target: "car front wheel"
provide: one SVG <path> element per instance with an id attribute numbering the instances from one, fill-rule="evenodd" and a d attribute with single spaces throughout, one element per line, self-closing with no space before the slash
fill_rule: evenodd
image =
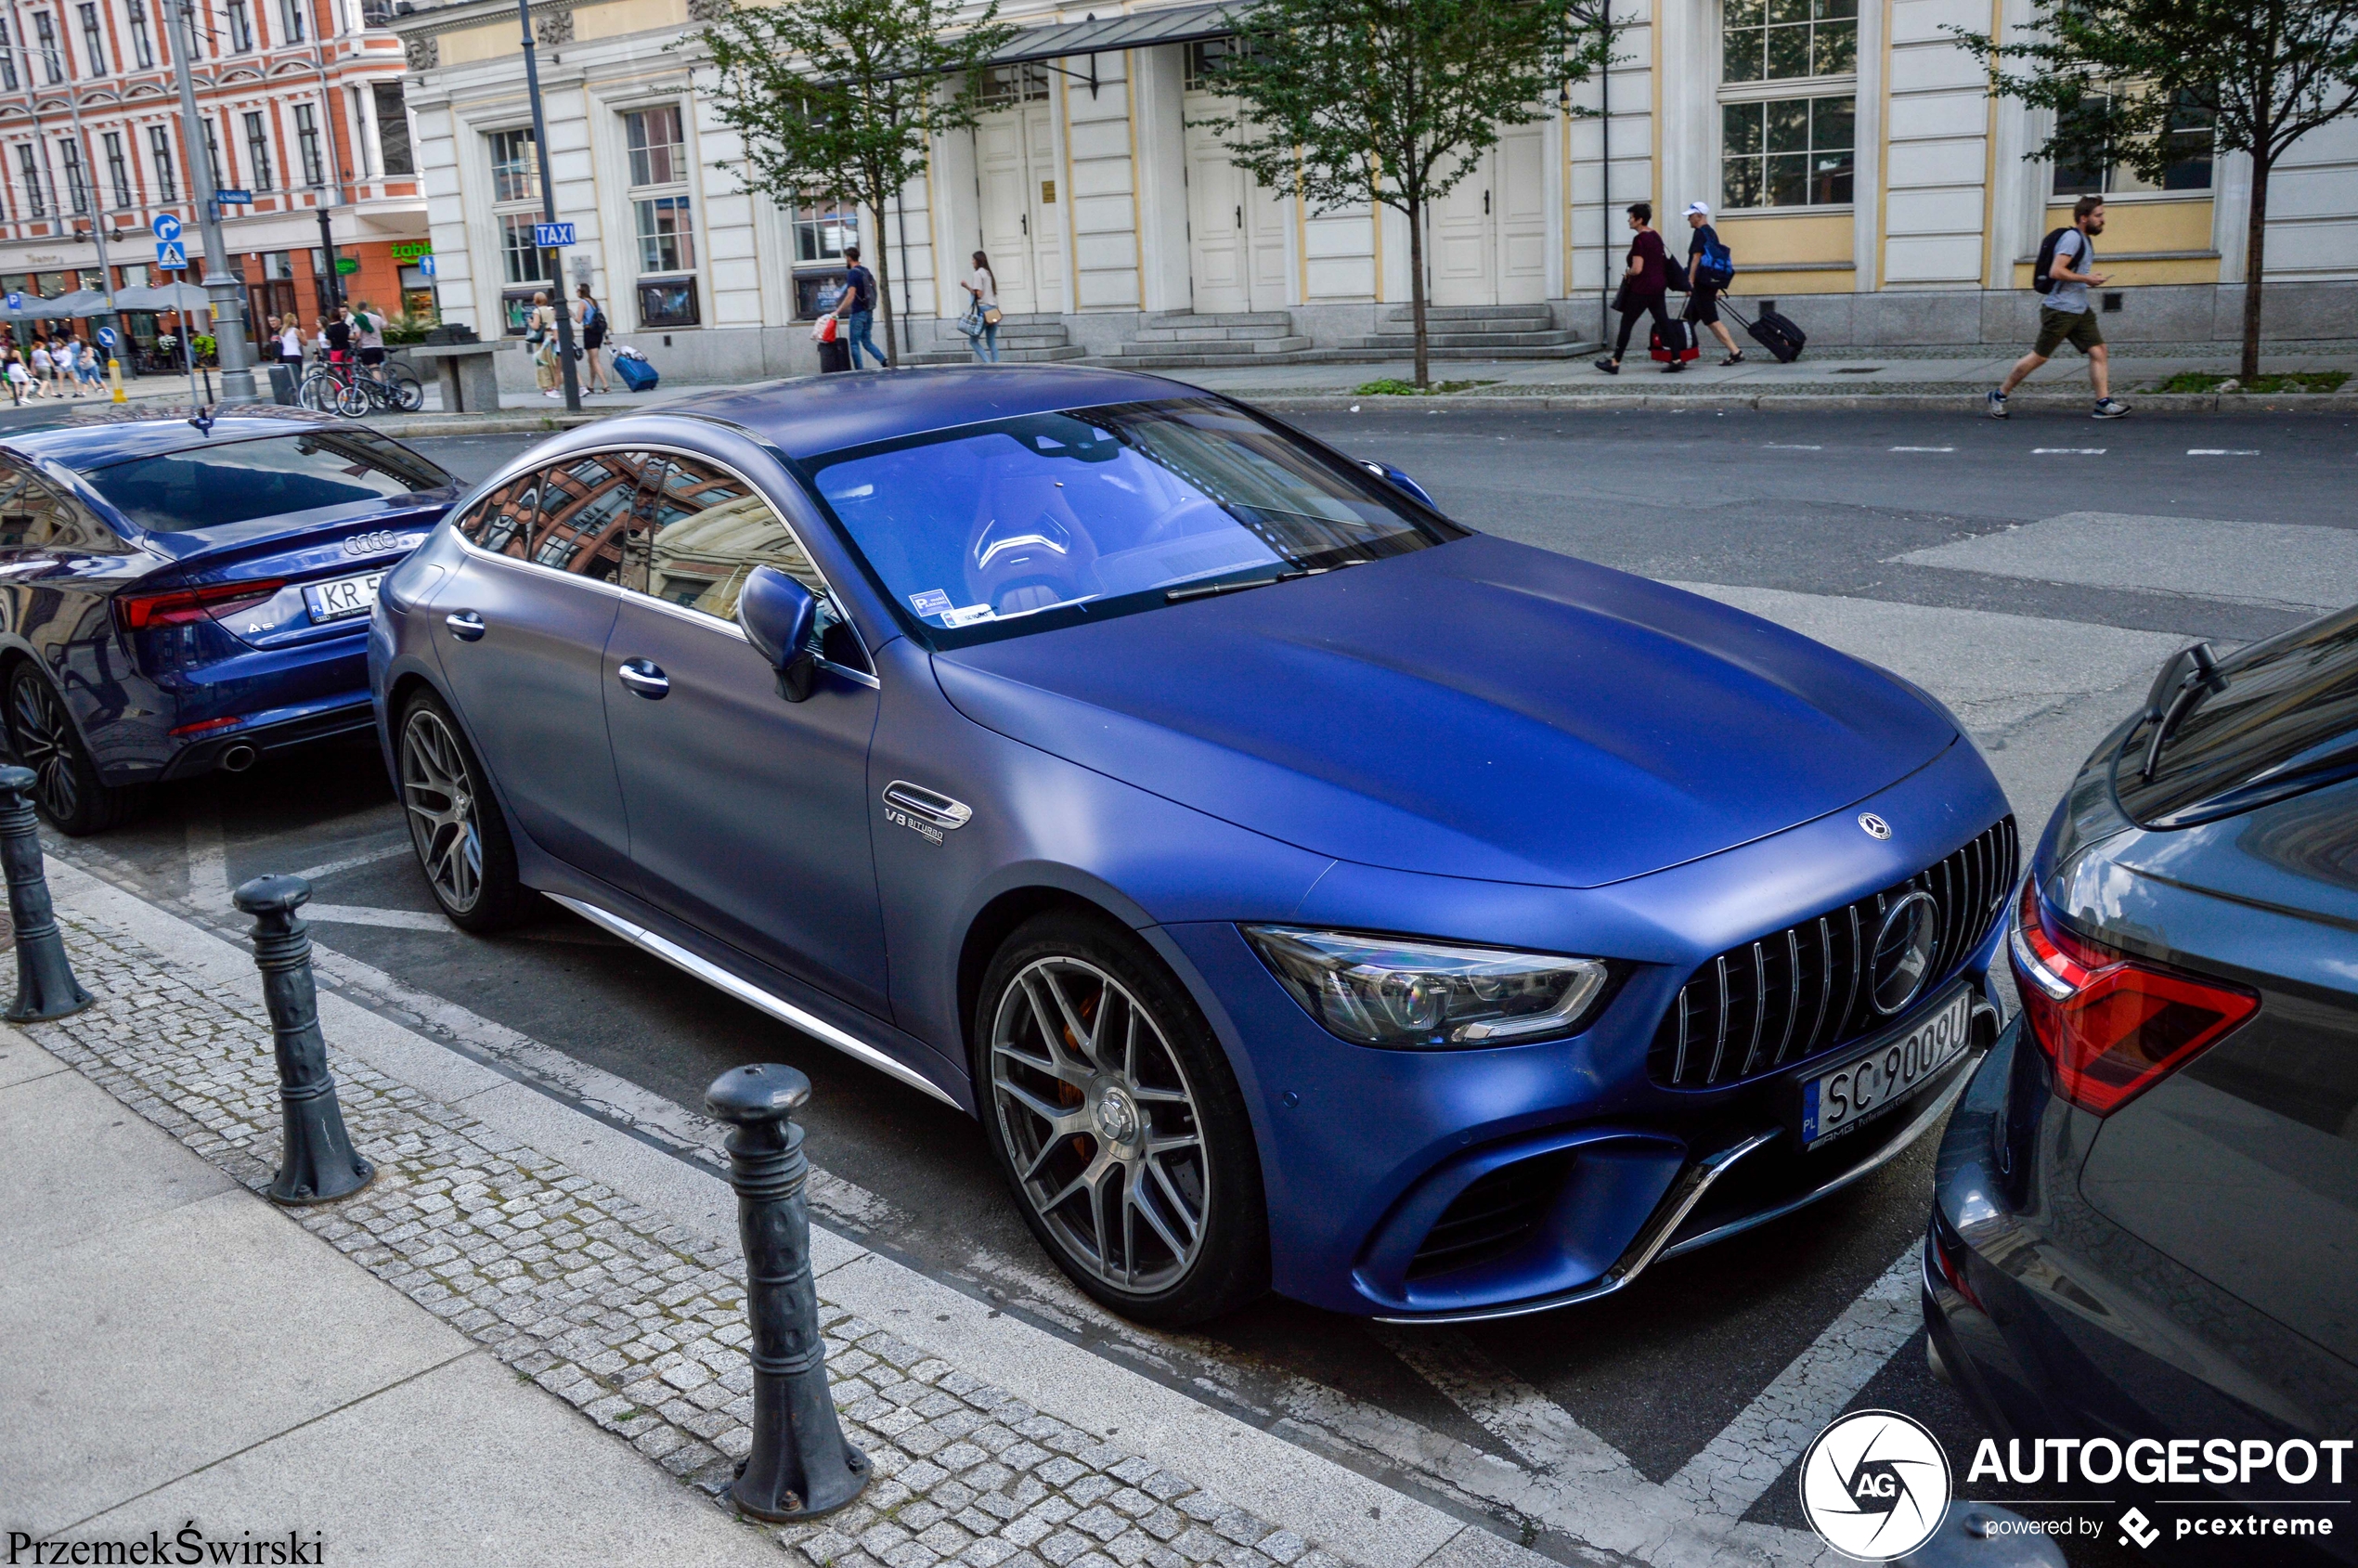
<path id="1" fill-rule="evenodd" d="M 512 926 L 521 915 L 525 893 L 518 877 L 512 841 L 485 773 L 447 706 L 432 695 L 421 694 L 403 712 L 397 752 L 402 805 L 418 857 L 433 896 L 447 918 L 464 930 L 485 934 Z"/>
<path id="2" fill-rule="evenodd" d="M 987 972 L 978 1007 L 982 1121 L 1028 1224 L 1064 1270 L 1094 1299 L 1143 1323 L 1172 1328 L 1218 1315 L 1259 1296 L 1268 1284 L 1267 1225 L 1258 1161 L 1240 1093 L 1211 1030 L 1179 983 L 1134 937 L 1110 922 L 1058 912 L 1033 919 L 1010 937 Z"/>

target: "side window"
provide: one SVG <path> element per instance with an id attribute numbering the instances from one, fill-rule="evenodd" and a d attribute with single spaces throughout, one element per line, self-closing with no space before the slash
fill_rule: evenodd
<path id="1" fill-rule="evenodd" d="M 127 553 L 131 548 L 124 539 L 91 512 L 77 499 L 69 496 L 62 499 L 56 512 L 57 527 L 52 547 L 61 551 L 83 555 L 108 555 Z"/>
<path id="2" fill-rule="evenodd" d="M 602 581 L 618 580 L 626 538 L 648 459 L 643 452 L 591 453 L 548 469 L 543 474 L 538 523 L 533 537 L 531 558 L 538 564 Z"/>
<path id="3" fill-rule="evenodd" d="M 689 457 L 658 456 L 646 460 L 644 486 L 632 520 L 620 578 L 623 587 L 725 620 L 732 619 L 745 581 L 757 566 L 769 565 L 797 579 L 821 599 L 822 653 L 834 662 L 865 671 L 868 662 L 832 597 L 831 590 L 797 538 L 758 490 L 728 471 Z"/>
<path id="4" fill-rule="evenodd" d="M 13 485 L 5 499 L 0 499 L 0 550 L 40 550 L 59 542 L 61 535 L 71 534 L 66 525 L 68 510 L 63 500 L 39 480 L 25 474 Z"/>
<path id="5" fill-rule="evenodd" d="M 457 525 L 461 535 L 473 544 L 489 552 L 525 559 L 534 525 L 541 476 L 538 471 L 526 471 L 480 499 Z"/>

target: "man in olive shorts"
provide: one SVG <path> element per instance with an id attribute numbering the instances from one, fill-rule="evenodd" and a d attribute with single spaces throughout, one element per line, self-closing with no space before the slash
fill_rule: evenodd
<path id="1" fill-rule="evenodd" d="M 2130 408 L 2108 395 L 2108 355 L 2088 291 L 2102 286 L 2109 277 L 2094 271 L 2093 239 L 2105 226 L 2103 198 L 2084 195 L 2075 203 L 2072 227 L 2062 233 L 2055 247 L 2048 275 L 2054 281 L 2040 312 L 2040 330 L 2032 351 L 2013 367 L 2000 388 L 1988 395 L 1989 412 L 1992 418 L 2006 418 L 2008 395 L 2022 381 L 2046 362 L 2063 343 L 2068 343 L 2087 357 L 2095 398 L 2093 418 L 2111 419 L 2125 415 Z"/>

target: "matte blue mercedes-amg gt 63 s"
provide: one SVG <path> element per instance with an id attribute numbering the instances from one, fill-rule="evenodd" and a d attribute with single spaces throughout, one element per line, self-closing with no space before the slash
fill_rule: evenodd
<path id="1" fill-rule="evenodd" d="M 92 834 L 117 821 L 145 785 L 220 769 L 240 771 L 265 752 L 370 726 L 364 635 L 379 577 L 428 533 L 458 492 L 457 481 L 426 459 L 391 440 L 348 424 L 255 412 L 202 422 L 150 415 L 12 432 L 0 441 L 0 700 L 9 754 L 37 773 L 36 809 L 66 834 Z"/>
<path id="2" fill-rule="evenodd" d="M 1617 1290 L 1655 1260 L 1793 1210 L 1872 1168 L 1937 1120 L 1992 1030 L 1986 976 L 2017 852 L 2002 792 L 1949 713 L 1904 681 L 1753 617 L 1655 583 L 1477 534 L 1445 519 L 1404 475 L 1350 459 L 1235 403 L 1156 377 L 1082 369 L 999 367 L 806 380 L 697 396 L 560 436 L 493 476 L 384 584 L 369 652 L 384 745 L 434 897 L 460 927 L 497 927 L 535 890 L 833 1045 L 978 1116 L 1035 1235 L 1084 1289 L 1140 1320 L 1185 1323 L 1275 1289 L 1338 1312 L 1441 1321 L 1526 1312 Z"/>

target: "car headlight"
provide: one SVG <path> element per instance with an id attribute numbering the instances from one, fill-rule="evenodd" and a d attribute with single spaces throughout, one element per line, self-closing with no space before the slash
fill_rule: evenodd
<path id="1" fill-rule="evenodd" d="M 1505 1044 L 1568 1035 L 1581 1028 L 1606 989 L 1611 966 L 1600 959 L 1469 947 L 1414 940 L 1281 927 L 1243 927 L 1244 935 L 1284 986 L 1317 1021 L 1335 1034 L 1358 1043 L 1393 1048 L 1440 1049 Z"/>

